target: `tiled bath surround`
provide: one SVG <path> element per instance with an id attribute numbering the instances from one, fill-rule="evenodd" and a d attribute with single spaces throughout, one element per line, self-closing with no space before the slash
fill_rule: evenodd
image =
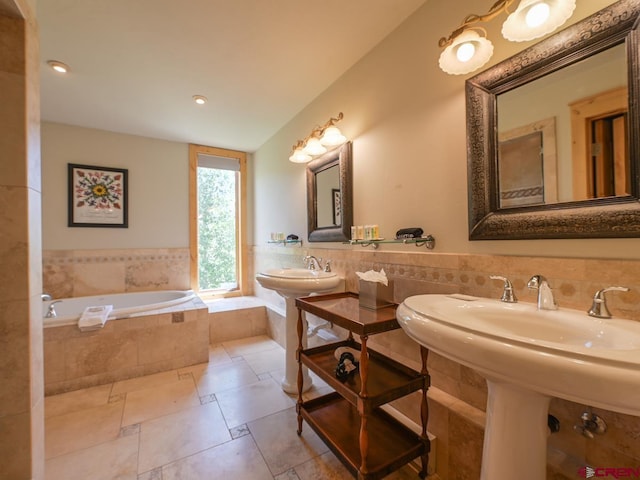
<path id="1" fill-rule="evenodd" d="M 206 305 L 197 297 L 190 301 L 170 308 L 133 315 L 129 318 L 108 321 L 102 330 L 82 332 L 75 325 L 44 328 L 44 366 L 45 394 L 50 395 L 185 367 L 207 361 L 209 348 L 209 313 Z"/>
<path id="2" fill-rule="evenodd" d="M 383 268 L 395 283 L 395 299 L 398 303 L 408 296 L 423 293 L 450 293 L 455 292 L 498 299 L 502 292 L 502 282 L 489 280 L 489 274 L 507 275 L 512 281 L 519 301 L 534 303 L 536 294 L 527 290 L 526 283 L 533 274 L 543 274 L 548 278 L 560 306 L 586 311 L 590 307 L 594 292 L 606 286 L 617 285 L 628 286 L 631 292 L 608 296 L 608 304 L 615 317 L 633 319 L 640 318 L 640 261 L 502 256 L 463 254 L 417 253 L 414 246 L 402 252 L 375 251 L 358 247 L 333 249 L 257 246 L 253 248 L 254 273 L 269 268 L 302 266 L 302 257 L 309 254 L 332 260 L 332 269 L 346 279 L 347 290 L 358 291 L 356 272 Z M 437 472 L 443 480 L 479 479 L 487 395 L 486 381 L 471 369 L 430 352 L 429 367 L 431 378 L 429 431 L 438 437 Z M 640 418 L 594 409 L 609 425 L 609 432 L 590 441 L 572 430 L 587 406 L 553 398 L 549 412 L 561 421 L 561 431 L 549 438 L 548 479 L 575 479 L 579 468 L 588 465 L 606 467 L 638 467 L 640 463 Z M 416 343 L 400 331 L 373 336 L 369 341 L 372 347 L 414 368 L 419 365 L 419 350 Z M 277 305 L 270 313 L 270 333 L 277 341 L 279 317 L 273 313 L 282 308 L 276 293 L 262 289 L 256 284 L 256 295 Z M 407 397 L 394 403 L 397 408 L 415 421 L 419 422 L 418 399 Z M 593 388 L 607 388 L 605 382 Z"/>
<path id="3" fill-rule="evenodd" d="M 189 265 L 189 249 L 185 248 L 163 249 L 64 250 L 43 250 L 43 289 L 55 299 L 112 293 L 161 290 L 190 290 Z"/>

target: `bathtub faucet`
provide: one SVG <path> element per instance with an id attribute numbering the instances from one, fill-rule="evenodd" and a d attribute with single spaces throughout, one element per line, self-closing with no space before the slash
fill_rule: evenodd
<path id="1" fill-rule="evenodd" d="M 53 318 L 57 317 L 57 314 L 55 310 L 55 304 L 59 303 L 63 300 L 57 300 L 49 304 L 47 312 L 45 316 L 45 318 Z"/>

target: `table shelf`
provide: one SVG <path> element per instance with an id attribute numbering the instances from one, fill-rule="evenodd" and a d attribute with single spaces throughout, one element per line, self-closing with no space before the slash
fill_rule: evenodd
<path id="1" fill-rule="evenodd" d="M 362 460 L 360 444 L 361 417 L 356 408 L 338 393 L 332 393 L 305 403 L 301 408 L 301 415 L 312 428 L 325 442 L 333 452 L 354 475 L 358 476 Z M 368 417 L 367 426 L 370 437 L 376 441 L 370 442 L 367 454 L 368 469 L 361 477 L 370 480 L 382 478 L 424 453 L 425 444 L 419 436 L 382 410 L 377 409 Z"/>
<path id="2" fill-rule="evenodd" d="M 368 397 L 365 405 L 369 410 L 409 394 L 426 386 L 428 378 L 413 370 L 387 357 L 369 349 L 369 358 Z M 325 382 L 351 403 L 357 405 L 360 392 L 362 388 L 361 378 L 358 374 L 350 375 L 346 381 L 342 382 L 335 377 L 335 369 L 338 362 L 334 355 L 335 349 L 343 346 L 360 350 L 360 346 L 357 342 L 348 340 L 302 351 L 302 362 L 318 375 Z"/>

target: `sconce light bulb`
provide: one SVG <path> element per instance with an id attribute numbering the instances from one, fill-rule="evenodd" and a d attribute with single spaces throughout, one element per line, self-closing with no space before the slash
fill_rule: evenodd
<path id="1" fill-rule="evenodd" d="M 312 136 L 307 142 L 304 148 L 304 152 L 308 154 L 313 156 L 320 155 L 326 152 L 327 150 L 320 142 L 318 138 Z"/>
<path id="2" fill-rule="evenodd" d="M 332 125 L 327 128 L 326 129 L 320 141 L 323 145 L 331 146 L 335 146 L 340 145 L 346 142 L 346 138 L 337 127 Z"/>
<path id="3" fill-rule="evenodd" d="M 536 4 L 529 9 L 526 14 L 525 18 L 525 22 L 528 27 L 533 28 L 537 27 L 545 23 L 549 19 L 550 13 L 550 6 L 545 2 L 543 1 Z"/>
<path id="4" fill-rule="evenodd" d="M 312 160 L 311 156 L 305 153 L 302 148 L 296 148 L 296 149 L 293 154 L 289 157 L 289 160 L 294 163 L 306 163 Z"/>
<path id="5" fill-rule="evenodd" d="M 444 49 L 440 56 L 439 61 L 440 68 L 447 73 L 456 75 L 469 73 L 479 68 L 490 60 L 493 52 L 493 45 L 486 37 L 482 36 L 474 29 L 469 29 L 464 31 L 455 38 L 451 44 Z"/>
<path id="6" fill-rule="evenodd" d="M 570 18 L 574 11 L 576 6 L 576 0 L 521 0 L 516 10 L 508 16 L 503 25 L 502 32 L 503 36 L 508 40 L 517 42 L 528 41 L 541 37 L 552 32 L 563 24 Z"/>
<path id="7" fill-rule="evenodd" d="M 476 49 L 472 42 L 467 42 L 460 44 L 456 51 L 456 55 L 457 59 L 461 62 L 468 62 L 475 54 Z"/>

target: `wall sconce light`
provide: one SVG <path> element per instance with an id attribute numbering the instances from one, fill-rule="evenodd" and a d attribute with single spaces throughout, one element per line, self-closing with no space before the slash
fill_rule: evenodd
<path id="1" fill-rule="evenodd" d="M 543 36 L 552 32 L 566 22 L 572 15 L 576 5 L 576 0 L 521 0 L 514 13 L 509 13 L 509 8 L 516 0 L 498 0 L 485 15 L 470 14 L 464 19 L 462 24 L 447 37 L 442 37 L 439 41 L 439 46 L 444 49 L 439 59 L 439 67 L 447 73 L 456 75 L 469 73 L 479 68 L 488 62 L 493 53 L 493 45 L 486 37 L 486 30 L 477 24 L 484 22 L 488 22 L 504 12 L 509 15 L 503 25 L 502 34 L 505 39 L 512 41 L 529 41 Z"/>
<path id="2" fill-rule="evenodd" d="M 312 160 L 314 156 L 322 155 L 327 152 L 327 147 L 336 147 L 346 142 L 346 138 L 335 125 L 338 122 L 343 119 L 343 114 L 341 111 L 337 117 L 330 118 L 323 126 L 314 128 L 310 134 L 303 140 L 299 140 L 293 147 L 292 155 L 288 159 L 295 163 L 306 163 Z"/>

